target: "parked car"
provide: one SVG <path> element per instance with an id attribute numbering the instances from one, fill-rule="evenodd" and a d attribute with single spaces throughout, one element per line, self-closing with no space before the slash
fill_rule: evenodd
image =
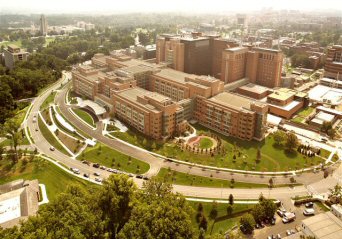
<path id="1" fill-rule="evenodd" d="M 85 173 L 82 175 L 86 178 L 89 178 L 90 175 L 86 173 Z"/>
<path id="2" fill-rule="evenodd" d="M 141 175 L 136 175 L 136 178 L 142 179 L 144 177 Z"/>
<path id="3" fill-rule="evenodd" d="M 129 173 L 128 175 L 129 177 L 133 177 L 135 176 L 131 173 Z"/>
<path id="4" fill-rule="evenodd" d="M 309 202 L 305 204 L 305 207 L 308 208 L 312 208 L 314 204 L 313 202 Z"/>
<path id="5" fill-rule="evenodd" d="M 276 218 L 274 216 L 271 220 L 271 225 L 275 225 L 276 221 Z"/>
<path id="6" fill-rule="evenodd" d="M 100 168 L 100 169 L 105 170 L 106 170 L 106 167 L 101 165 Z"/>
<path id="7" fill-rule="evenodd" d="M 287 236 L 291 235 L 291 231 L 290 230 L 286 230 L 286 234 Z"/>
<path id="8" fill-rule="evenodd" d="M 277 234 L 277 239 L 281 239 L 281 238 L 280 234 Z"/>
<path id="9" fill-rule="evenodd" d="M 95 178 L 95 181 L 98 182 L 102 182 L 102 179 L 100 178 Z"/>
<path id="10" fill-rule="evenodd" d="M 88 160 L 83 160 L 82 163 L 85 164 L 90 165 L 90 162 L 86 161 Z"/>
<path id="11" fill-rule="evenodd" d="M 96 176 L 100 176 L 100 173 L 96 172 L 93 174 Z"/>
<path id="12" fill-rule="evenodd" d="M 99 168 L 101 166 L 97 163 L 94 163 L 93 166 L 95 168 Z"/>
<path id="13" fill-rule="evenodd" d="M 55 149 L 52 145 L 50 148 L 50 151 L 55 151 Z"/>
<path id="14" fill-rule="evenodd" d="M 281 210 L 277 210 L 277 214 L 281 217 L 283 217 L 284 216 L 282 211 Z"/>
<path id="15" fill-rule="evenodd" d="M 141 177 L 144 179 L 142 180 L 148 180 L 150 179 L 146 176 Z"/>
<path id="16" fill-rule="evenodd" d="M 315 215 L 315 213 L 314 209 L 310 208 L 308 208 L 304 210 L 303 213 L 305 216 L 311 216 Z"/>

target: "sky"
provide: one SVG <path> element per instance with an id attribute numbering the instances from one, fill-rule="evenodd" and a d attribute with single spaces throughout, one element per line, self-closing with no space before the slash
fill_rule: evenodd
<path id="1" fill-rule="evenodd" d="M 324 10 L 328 9 L 342 12 L 342 0 L 0 0 L 0 12 L 36 13 L 105 13 L 130 12 L 186 12 L 190 13 L 241 12 L 246 12 L 260 10 L 264 8 L 281 9 L 310 10 Z"/>

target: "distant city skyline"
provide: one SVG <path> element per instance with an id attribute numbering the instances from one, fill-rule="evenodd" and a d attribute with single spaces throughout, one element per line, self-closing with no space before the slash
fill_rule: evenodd
<path id="1" fill-rule="evenodd" d="M 244 12 L 255 11 L 267 8 L 271 8 L 277 10 L 283 9 L 294 10 L 324 10 L 341 11 L 342 16 L 342 5 L 339 0 L 311 1 L 313 0 L 291 0 L 287 1 L 265 0 L 242 0 L 238 1 L 224 0 L 186 0 L 175 0 L 168 2 L 157 0 L 129 0 L 117 2 L 117 1 L 100 0 L 94 1 L 70 0 L 47 1 L 43 0 L 34 0 L 30 1 L 24 0 L 16 0 L 10 1 L 0 0 L 1 5 L 0 12 L 23 13 L 106 13 L 129 12 L 170 12 L 193 13 L 212 13 L 217 12 L 221 13 L 228 12 Z"/>

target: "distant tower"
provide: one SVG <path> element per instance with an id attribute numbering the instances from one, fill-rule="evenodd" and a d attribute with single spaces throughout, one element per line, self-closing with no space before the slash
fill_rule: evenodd
<path id="1" fill-rule="evenodd" d="M 48 26 L 47 21 L 44 15 L 42 14 L 40 18 L 40 31 L 41 35 L 46 36 L 47 34 Z"/>

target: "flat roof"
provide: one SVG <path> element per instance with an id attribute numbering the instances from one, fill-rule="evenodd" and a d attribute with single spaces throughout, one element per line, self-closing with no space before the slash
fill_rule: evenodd
<path id="1" fill-rule="evenodd" d="M 302 223 L 314 234 L 317 239 L 340 239 L 342 234 L 342 221 L 340 220 L 334 215 L 330 212 L 325 212 L 327 213 L 322 213 L 309 218 L 303 220 Z"/>
<path id="2" fill-rule="evenodd" d="M 331 114 L 340 115 L 341 117 L 342 113 L 342 112 L 338 110 L 329 108 L 323 106 L 319 106 L 315 109 L 318 110 L 319 110 L 331 113 Z"/>
<path id="3" fill-rule="evenodd" d="M 223 92 L 207 100 L 216 103 L 222 104 L 228 107 L 232 107 L 238 109 L 244 108 L 245 109 L 250 110 L 250 107 L 252 103 L 256 103 L 263 104 L 245 97 L 239 95 L 226 92 Z"/>
<path id="4" fill-rule="evenodd" d="M 192 75 L 183 72 L 174 70 L 169 68 L 165 68 L 167 69 L 161 69 L 160 72 L 154 74 L 154 75 L 169 79 L 175 81 L 179 82 L 180 83 L 185 83 L 185 78 L 190 76 Z"/>
<path id="5" fill-rule="evenodd" d="M 335 116 L 331 114 L 321 111 L 317 114 L 316 114 L 315 118 L 320 119 L 323 121 L 325 121 L 330 122 L 334 120 Z"/>
<path id="6" fill-rule="evenodd" d="M 270 90 L 269 88 L 262 86 L 251 83 L 248 84 L 240 87 L 238 88 L 246 91 L 254 92 L 258 94 L 262 94 Z"/>
<path id="7" fill-rule="evenodd" d="M 270 98 L 277 99 L 282 101 L 286 100 L 291 97 L 295 95 L 293 92 L 287 92 L 276 90 L 276 91 L 269 95 L 268 98 Z"/>
<path id="8" fill-rule="evenodd" d="M 153 106 L 149 104 L 145 104 L 141 103 L 138 99 L 138 96 L 144 97 L 142 96 L 147 96 L 157 101 L 162 103 L 162 102 L 171 100 L 171 98 L 165 96 L 158 93 L 148 91 L 142 88 L 136 87 L 135 88 L 131 88 L 120 92 L 117 94 L 128 100 L 135 103 L 135 104 L 144 108 L 149 108 L 147 109 L 159 111 Z"/>
<path id="9" fill-rule="evenodd" d="M 287 111 L 289 111 L 295 107 L 302 102 L 296 101 L 292 101 L 292 102 L 284 106 L 282 106 L 271 104 L 269 103 L 270 106 L 274 107 Z"/>
<path id="10" fill-rule="evenodd" d="M 0 196 L 0 224 L 4 223 L 11 220 L 21 217 L 21 207 L 20 198 L 21 192 L 22 194 L 25 189 L 26 188 L 21 188 L 7 193 Z"/>

